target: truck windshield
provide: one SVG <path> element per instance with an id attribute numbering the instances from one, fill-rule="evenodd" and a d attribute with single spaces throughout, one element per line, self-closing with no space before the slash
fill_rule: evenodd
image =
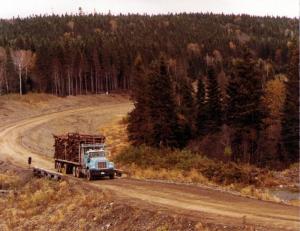
<path id="1" fill-rule="evenodd" d="M 93 151 L 95 152 L 90 152 L 89 155 L 89 157 L 92 157 L 90 158 L 95 157 L 105 157 L 105 152 L 103 151 Z"/>

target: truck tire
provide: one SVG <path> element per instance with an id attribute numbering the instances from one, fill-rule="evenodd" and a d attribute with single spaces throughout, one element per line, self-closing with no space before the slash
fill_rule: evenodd
<path id="1" fill-rule="evenodd" d="M 90 170 L 87 170 L 87 175 L 86 173 L 87 180 L 91 181 L 93 178 L 92 174 L 91 174 Z"/>
<path id="2" fill-rule="evenodd" d="M 112 179 L 114 179 L 115 175 L 114 173 L 110 174 L 109 173 L 109 178 Z"/>
<path id="3" fill-rule="evenodd" d="M 81 175 L 81 171 L 79 167 L 76 167 L 76 177 L 81 178 L 82 174 Z"/>
<path id="4" fill-rule="evenodd" d="M 63 174 L 67 174 L 67 165 L 66 164 L 62 164 L 61 171 Z"/>
<path id="5" fill-rule="evenodd" d="M 73 176 L 76 177 L 77 177 L 77 167 L 75 166 L 73 166 L 72 171 Z"/>
<path id="6" fill-rule="evenodd" d="M 61 172 L 61 163 L 57 163 L 57 170 L 60 174 Z"/>

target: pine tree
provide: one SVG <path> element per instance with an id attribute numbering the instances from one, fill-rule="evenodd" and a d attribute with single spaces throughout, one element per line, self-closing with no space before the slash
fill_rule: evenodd
<path id="1" fill-rule="evenodd" d="M 135 61 L 132 79 L 131 88 L 131 97 L 134 103 L 134 109 L 129 113 L 127 130 L 129 139 L 134 145 L 138 145 L 142 144 L 146 142 L 147 128 L 148 123 L 147 120 L 147 101 L 145 93 L 146 89 L 146 75 L 141 56 L 139 54 Z"/>
<path id="2" fill-rule="evenodd" d="M 176 107 L 173 93 L 171 80 L 167 68 L 165 58 L 161 55 L 159 64 L 154 64 L 153 69 L 149 76 L 147 93 L 148 97 L 148 103 L 149 129 L 149 133 L 148 144 L 158 147 L 159 146 L 175 147 L 179 146 L 178 139 L 181 137 L 178 137 L 178 120 L 176 112 Z"/>
<path id="3" fill-rule="evenodd" d="M 193 89 L 190 82 L 187 78 L 188 77 L 181 77 L 178 84 L 179 85 L 178 89 L 179 88 L 178 92 L 180 100 L 179 105 L 179 113 L 183 115 L 187 120 L 191 120 L 193 115 L 194 106 Z"/>
<path id="4" fill-rule="evenodd" d="M 14 83 L 16 83 L 17 78 L 15 69 L 12 58 L 11 57 L 9 48 L 7 46 L 6 51 L 6 55 L 7 59 L 5 64 L 6 78 L 6 87 L 7 93 L 10 93 L 11 91 L 15 91 L 15 88 L 18 86 Z"/>
<path id="5" fill-rule="evenodd" d="M 185 146 L 186 144 L 192 136 L 193 130 L 194 130 L 193 126 L 194 118 L 194 106 L 193 89 L 191 84 L 189 80 L 185 76 L 181 76 L 178 81 L 178 90 L 177 94 L 179 95 L 178 110 L 180 117 L 179 123 L 181 140 L 182 142 L 180 146 Z"/>
<path id="6" fill-rule="evenodd" d="M 244 51 L 243 59 L 238 59 L 233 67 L 233 72 L 227 88 L 228 101 L 227 112 L 227 124 L 231 126 L 235 131 L 233 135 L 231 143 L 232 153 L 232 159 L 235 161 L 242 161 L 250 163 L 255 163 L 259 162 L 258 158 L 258 145 L 259 133 L 262 129 L 263 121 L 262 121 L 265 115 L 261 100 L 263 94 L 259 71 L 258 70 L 255 61 L 248 50 Z"/>
<path id="7" fill-rule="evenodd" d="M 209 66 L 207 71 L 208 79 L 207 93 L 208 97 L 206 109 L 207 117 L 206 125 L 205 125 L 207 133 L 213 133 L 217 132 L 222 124 L 222 114 L 221 97 L 219 85 L 218 83 L 216 74 L 213 66 Z"/>
<path id="8" fill-rule="evenodd" d="M 294 162 L 298 161 L 299 155 L 299 51 L 297 47 L 294 47 L 291 53 L 290 63 L 288 73 L 288 80 L 286 88 L 287 89 L 287 93 L 284 108 L 284 113 L 282 121 L 282 140 L 284 151 L 286 154 L 286 162 Z"/>
<path id="9" fill-rule="evenodd" d="M 199 77 L 197 86 L 196 103 L 196 123 L 195 121 L 196 129 L 196 133 L 199 137 L 200 136 L 205 134 L 204 129 L 204 125 L 206 121 L 206 117 L 205 113 L 206 109 L 205 98 L 205 86 L 203 81 L 201 77 L 200 79 Z"/>

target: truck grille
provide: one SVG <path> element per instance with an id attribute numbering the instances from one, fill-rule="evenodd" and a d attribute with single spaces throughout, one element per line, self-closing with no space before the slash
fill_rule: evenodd
<path id="1" fill-rule="evenodd" d="M 99 170 L 100 169 L 105 168 L 107 168 L 106 163 L 107 162 L 99 162 L 98 165 Z"/>

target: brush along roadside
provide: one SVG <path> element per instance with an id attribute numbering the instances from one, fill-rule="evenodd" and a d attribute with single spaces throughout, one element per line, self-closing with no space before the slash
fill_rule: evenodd
<path id="1" fill-rule="evenodd" d="M 115 157 L 114 161 L 122 166 L 127 172 L 131 178 L 153 180 L 161 180 L 174 183 L 178 183 L 197 184 L 203 186 L 207 186 L 237 193 L 241 195 L 263 200 L 289 203 L 289 201 L 283 201 L 271 193 L 270 188 L 276 187 L 288 183 L 284 179 L 278 178 L 275 172 L 266 169 L 262 169 L 249 165 L 238 164 L 231 162 L 225 163 L 210 159 L 200 154 L 193 153 L 188 150 L 157 149 L 144 146 L 136 147 L 130 146 L 122 151 Z"/>

